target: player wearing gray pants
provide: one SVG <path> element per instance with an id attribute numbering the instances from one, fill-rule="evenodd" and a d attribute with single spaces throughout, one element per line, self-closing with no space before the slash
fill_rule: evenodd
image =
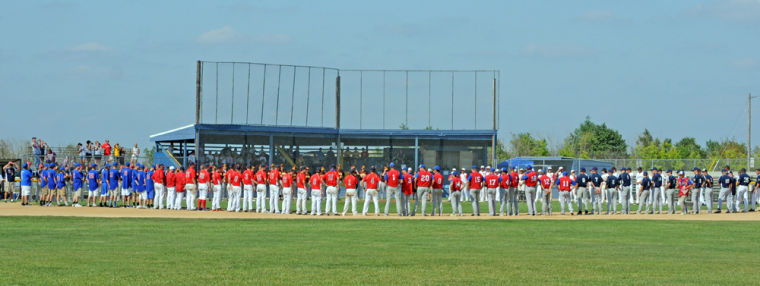
<path id="1" fill-rule="evenodd" d="M 647 198 L 648 200 L 652 191 L 648 188 L 641 190 L 639 196 L 639 202 L 641 202 L 638 207 L 637 213 L 639 215 L 646 204 L 646 208 L 645 213 L 648 214 L 650 210 L 649 206 L 650 205 L 646 203 Z"/>
<path id="2" fill-rule="evenodd" d="M 588 199 L 590 198 L 587 187 L 577 187 L 575 191 L 577 205 L 578 209 L 578 213 L 581 214 L 584 206 L 585 206 L 585 212 L 588 213 L 589 208 Z"/>
<path id="3" fill-rule="evenodd" d="M 411 213 L 413 217 L 415 213 L 420 205 L 421 203 L 421 211 L 420 213 L 424 216 L 428 215 L 425 213 L 427 202 L 427 196 L 431 189 L 428 187 L 418 187 L 417 190 L 417 199 L 415 203 L 415 209 L 414 207 L 415 212 Z"/>
<path id="4" fill-rule="evenodd" d="M 455 190 L 451 192 L 450 196 L 450 200 L 452 207 L 452 216 L 455 216 L 458 212 L 459 216 L 463 216 L 462 211 L 462 206 L 461 202 L 462 196 L 462 192 L 459 190 Z"/>
<path id="5" fill-rule="evenodd" d="M 508 203 L 507 212 L 508 210 L 508 215 L 513 216 L 517 216 L 519 213 L 518 193 L 518 189 L 515 187 L 510 187 L 508 193 L 507 192 Z"/>
<path id="6" fill-rule="evenodd" d="M 400 187 L 398 186 L 393 187 L 389 186 L 386 185 L 386 199 L 387 197 L 385 208 L 385 216 L 388 216 L 390 210 L 391 198 L 391 197 L 395 197 L 396 203 L 396 209 L 399 216 L 401 216 L 402 212 L 401 203 L 401 198 L 400 198 L 402 195 L 400 191 Z"/>
<path id="7" fill-rule="evenodd" d="M 666 192 L 666 202 L 668 209 L 668 213 L 671 214 L 675 214 L 676 212 L 676 189 L 667 189 Z"/>
<path id="8" fill-rule="evenodd" d="M 712 187 L 708 186 L 709 187 L 705 187 L 703 193 L 703 200 L 705 203 L 707 207 L 707 214 L 712 213 L 713 206 L 712 193 Z"/>
<path id="9" fill-rule="evenodd" d="M 617 188 L 608 188 L 606 192 L 607 194 L 607 210 L 606 214 L 610 215 L 610 214 L 614 215 L 617 211 L 617 195 L 618 191 Z"/>
<path id="10" fill-rule="evenodd" d="M 535 198 L 537 189 L 536 186 L 525 186 L 525 192 L 526 202 L 528 206 L 528 212 L 530 215 L 534 215 L 537 213 L 536 210 Z"/>
<path id="11" fill-rule="evenodd" d="M 624 186 L 619 193 L 620 197 L 621 205 L 621 214 L 630 214 L 630 201 L 628 197 L 630 193 L 631 187 L 629 186 Z"/>
<path id="12" fill-rule="evenodd" d="M 473 214 L 471 215 L 478 216 L 480 215 L 479 197 L 481 189 L 479 188 L 472 188 L 469 190 L 470 196 L 471 201 L 472 199 Z"/>
<path id="13" fill-rule="evenodd" d="M 496 201 L 495 199 L 497 191 L 497 188 L 486 188 L 486 200 L 488 204 L 489 216 L 495 216 L 496 214 Z"/>
<path id="14" fill-rule="evenodd" d="M 433 206 L 432 209 L 431 216 L 434 216 L 436 214 L 436 210 L 438 211 L 438 215 L 441 216 L 442 214 L 442 201 L 443 189 L 432 189 L 432 202 Z"/>
<path id="15" fill-rule="evenodd" d="M 551 205 L 552 199 L 552 192 L 551 188 L 546 188 L 548 189 L 542 189 L 541 192 L 540 196 L 542 204 L 542 215 L 551 215 L 552 213 L 552 209 Z"/>
<path id="16" fill-rule="evenodd" d="M 509 197 L 508 199 L 509 188 L 499 188 L 500 204 L 500 212 L 499 210 L 500 216 L 506 215 L 505 214 L 505 208 L 508 213 L 510 204 L 508 203 Z"/>

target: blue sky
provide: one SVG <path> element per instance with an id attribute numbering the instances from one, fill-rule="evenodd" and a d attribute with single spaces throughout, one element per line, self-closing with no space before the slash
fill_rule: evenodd
<path id="1" fill-rule="evenodd" d="M 114 142 L 148 144 L 148 135 L 194 122 L 195 60 L 251 61 L 351 68 L 427 69 L 464 68 L 501 69 L 500 136 L 526 131 L 549 138 L 552 145 L 556 145 L 587 116 L 619 130 L 630 143 L 647 127 L 655 136 L 676 138 L 691 136 L 703 144 L 705 140 L 731 137 L 746 140 L 746 93 L 760 91 L 760 0 L 724 0 L 720 1 L 255 1 L 6 1 L 0 19 L 3 39 L 0 45 L 0 111 L 1 138 L 26 139 L 36 135 L 57 146 L 88 139 L 110 139 Z M 760 126 L 760 114 L 756 114 L 753 126 Z M 760 132 L 755 132 L 753 142 L 760 143 Z"/>

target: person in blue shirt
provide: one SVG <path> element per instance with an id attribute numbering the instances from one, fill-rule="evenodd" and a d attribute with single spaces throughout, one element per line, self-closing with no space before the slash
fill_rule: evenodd
<path id="1" fill-rule="evenodd" d="M 88 203 L 90 202 L 90 198 L 92 198 L 92 206 L 94 206 L 96 201 L 95 200 L 95 195 L 99 187 L 100 179 L 100 174 L 97 169 L 97 164 L 93 163 L 90 169 L 87 174 L 88 190 Z"/>
<path id="2" fill-rule="evenodd" d="M 621 174 L 617 177 L 619 178 L 621 187 L 619 193 L 619 200 L 621 204 L 621 214 L 630 214 L 630 201 L 629 196 L 631 193 L 631 185 L 632 179 L 630 175 L 630 168 L 624 167 L 621 170 Z"/>
<path id="3" fill-rule="evenodd" d="M 64 203 L 64 205 L 68 206 L 68 203 L 65 190 L 66 185 L 65 181 L 67 176 L 65 172 L 64 171 L 64 167 L 60 166 L 55 174 L 56 188 L 56 201 L 58 206 L 61 206 L 61 199 L 63 199 Z"/>
<path id="4" fill-rule="evenodd" d="M 155 194 L 154 187 L 154 183 L 152 178 L 154 171 L 153 167 L 151 167 L 149 171 L 145 174 L 146 188 L 146 198 L 147 196 L 146 207 L 149 208 L 153 208 L 153 202 Z"/>
<path id="5" fill-rule="evenodd" d="M 660 173 L 661 171 L 656 168 L 652 168 L 652 177 L 651 179 L 653 186 L 652 188 L 651 199 L 650 198 L 652 208 L 652 212 L 656 212 L 657 214 L 661 214 L 663 210 L 663 196 L 664 192 L 663 187 L 663 179 Z"/>
<path id="6" fill-rule="evenodd" d="M 719 195 L 718 200 L 718 209 L 714 213 L 721 213 L 722 209 L 722 205 L 723 201 L 727 201 L 727 213 L 730 213 L 732 208 L 729 206 L 733 203 L 732 201 L 731 190 L 732 178 L 727 174 L 727 170 L 723 168 L 722 173 L 718 180 L 720 187 Z"/>
<path id="7" fill-rule="evenodd" d="M 589 177 L 589 191 L 591 199 L 592 207 L 592 214 L 601 215 L 602 203 L 601 194 L 603 190 L 601 189 L 603 180 L 601 175 L 598 172 L 598 168 L 594 166 L 591 170 L 591 174 Z"/>
<path id="8" fill-rule="evenodd" d="M 136 188 L 139 195 L 138 205 L 137 208 L 145 208 L 145 204 L 147 197 L 146 195 L 145 180 L 146 173 L 143 169 L 143 165 L 139 164 L 136 165 L 138 165 L 136 171 L 136 182 L 137 186 Z"/>
<path id="9" fill-rule="evenodd" d="M 115 207 L 119 199 L 120 194 L 119 187 L 119 181 L 120 173 L 118 167 L 118 163 L 114 162 L 110 170 L 108 175 L 109 193 L 108 203 L 107 203 L 109 207 Z"/>
<path id="10" fill-rule="evenodd" d="M 137 179 L 137 173 L 138 173 L 137 169 L 139 164 L 137 163 L 136 163 L 131 166 L 130 173 L 130 180 L 131 180 L 130 184 L 132 188 L 131 197 L 131 207 L 135 209 L 138 205 L 139 199 L 139 192 L 140 192 L 138 183 Z"/>
<path id="11" fill-rule="evenodd" d="M 20 187 L 21 185 L 21 198 L 22 206 L 29 205 L 29 196 L 31 195 L 32 185 L 32 179 L 33 175 L 29 168 L 28 163 L 22 164 Z"/>
<path id="12" fill-rule="evenodd" d="M 586 173 L 586 169 L 581 167 L 580 173 L 576 178 L 577 187 L 576 188 L 576 197 L 578 208 L 577 214 L 580 215 L 584 214 L 583 208 L 585 205 L 585 214 L 588 215 L 589 211 L 589 205 L 590 195 L 587 188 L 589 179 Z"/>
<path id="13" fill-rule="evenodd" d="M 708 214 L 713 212 L 712 187 L 713 189 L 713 179 L 708 173 L 706 168 L 701 171 L 705 181 L 703 188 L 704 190 L 701 197 L 701 202 L 707 206 L 707 212 Z"/>
<path id="14" fill-rule="evenodd" d="M 82 207 L 78 202 L 83 186 L 83 175 L 81 171 L 81 167 L 82 167 L 80 163 L 76 163 L 75 168 L 71 174 L 72 174 L 73 204 L 74 207 Z"/>
<path id="15" fill-rule="evenodd" d="M 746 173 L 746 169 L 742 168 L 740 171 L 740 174 L 737 181 L 737 188 L 736 205 L 735 209 L 739 209 L 740 204 L 743 200 L 744 204 L 744 209 L 740 212 L 748 212 L 749 208 L 749 201 L 747 195 L 748 195 L 749 185 L 751 182 L 750 176 Z"/>
<path id="16" fill-rule="evenodd" d="M 694 188 L 691 193 L 692 205 L 692 209 L 694 213 L 699 214 L 701 208 L 699 202 L 700 194 L 702 190 L 705 183 L 705 180 L 701 173 L 700 169 L 695 167 L 693 170 L 694 172 L 693 180 L 694 184 Z"/>
<path id="17" fill-rule="evenodd" d="M 125 164 L 126 167 L 120 170 L 120 179 L 122 183 L 121 187 L 122 203 L 122 207 L 126 208 L 129 206 L 131 191 L 131 181 L 132 183 L 130 163 Z"/>
<path id="18" fill-rule="evenodd" d="M 667 180 L 665 188 L 666 188 L 666 204 L 668 208 L 668 214 L 676 214 L 676 202 L 677 192 L 676 194 L 677 186 L 677 181 L 676 177 L 672 175 L 672 170 L 667 170 Z"/>
<path id="19" fill-rule="evenodd" d="M 102 207 L 107 207 L 108 205 L 107 200 L 108 196 L 109 184 L 108 180 L 110 172 L 111 172 L 109 163 L 104 163 L 103 168 L 101 171 L 101 176 L 100 174 L 101 182 L 101 190 L 99 198 L 99 206 Z"/>
<path id="20" fill-rule="evenodd" d="M 643 172 L 643 177 L 640 183 L 639 182 L 640 187 L 639 200 L 640 203 L 636 214 L 640 214 L 645 204 L 646 208 L 645 214 L 649 214 L 649 204 L 646 203 L 651 193 L 652 183 L 651 179 L 648 176 L 648 172 Z"/>
<path id="21" fill-rule="evenodd" d="M 57 193 L 56 183 L 55 179 L 56 175 L 55 164 L 51 163 L 47 171 L 46 172 L 46 179 L 48 191 L 47 206 L 53 206 L 52 202 L 53 202 L 54 197 Z"/>
<path id="22" fill-rule="evenodd" d="M 617 195 L 619 188 L 619 181 L 618 177 L 614 175 L 615 171 L 614 167 L 610 173 L 609 173 L 605 182 L 607 190 L 605 190 L 607 194 L 607 210 L 606 215 L 613 215 L 617 213 Z"/>

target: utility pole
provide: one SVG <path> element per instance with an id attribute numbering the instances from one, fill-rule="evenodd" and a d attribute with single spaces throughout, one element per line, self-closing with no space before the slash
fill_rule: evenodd
<path id="1" fill-rule="evenodd" d="M 751 152 L 752 154 L 751 139 L 751 102 L 752 98 L 751 93 L 748 93 L 748 103 L 747 107 L 748 115 L 748 124 L 747 151 L 747 171 L 748 173 L 751 169 L 750 162 L 752 157 Z"/>

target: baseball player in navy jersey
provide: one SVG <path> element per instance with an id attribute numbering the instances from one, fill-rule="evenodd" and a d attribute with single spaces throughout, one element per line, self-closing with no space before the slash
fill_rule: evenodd
<path id="1" fill-rule="evenodd" d="M 672 175 L 672 170 L 667 170 L 667 174 L 666 179 L 665 186 L 666 192 L 665 190 L 666 199 L 665 201 L 668 208 L 668 214 L 676 214 L 676 189 L 677 185 L 676 181 L 676 177 Z"/>
<path id="2" fill-rule="evenodd" d="M 646 203 L 648 199 L 651 194 L 652 182 L 649 177 L 647 172 L 643 172 L 643 177 L 640 183 L 639 182 L 640 187 L 639 194 L 639 202 L 640 202 L 638 207 L 637 214 L 641 213 L 643 207 L 646 206 L 645 214 L 649 214 L 649 204 Z"/>
<path id="3" fill-rule="evenodd" d="M 601 175 L 598 172 L 598 167 L 592 167 L 591 174 L 589 178 L 589 191 L 591 199 L 592 205 L 592 214 L 600 215 L 602 208 L 602 201 L 601 197 L 603 180 Z"/>
<path id="4" fill-rule="evenodd" d="M 575 181 L 576 181 L 576 199 L 578 207 L 578 215 L 584 214 L 583 208 L 585 207 L 585 214 L 588 214 L 589 210 L 589 202 L 590 196 L 588 190 L 588 177 L 586 174 L 586 169 L 581 167 L 580 172 Z"/>
<path id="5" fill-rule="evenodd" d="M 604 184 L 606 189 L 605 191 L 606 195 L 607 209 L 606 215 L 613 215 L 617 213 L 617 195 L 619 187 L 619 181 L 618 177 L 614 175 L 615 169 L 613 168 L 610 173 L 608 173 Z"/>
<path id="6" fill-rule="evenodd" d="M 709 174 L 706 169 L 702 169 L 702 173 L 705 179 L 704 190 L 701 197 L 702 198 L 702 202 L 707 206 L 707 212 L 708 214 L 712 213 L 713 206 L 712 193 L 713 183 L 713 179 Z"/>
<path id="7" fill-rule="evenodd" d="M 621 169 L 621 173 L 618 178 L 619 178 L 621 187 L 619 190 L 619 198 L 621 205 L 621 214 L 630 214 L 630 200 L 628 196 L 631 194 L 632 185 L 631 187 L 632 179 L 630 173 L 630 168 L 625 167 Z"/>
<path id="8" fill-rule="evenodd" d="M 695 214 L 699 214 L 701 209 L 699 201 L 700 201 L 700 192 L 702 189 L 705 181 L 703 176 L 701 174 L 701 170 L 695 167 L 693 170 L 694 172 L 693 180 L 694 184 L 693 188 L 691 191 L 692 206 L 692 210 Z"/>
<path id="9" fill-rule="evenodd" d="M 651 200 L 652 204 L 652 212 L 656 212 L 657 214 L 661 214 L 663 210 L 663 203 L 662 196 L 664 188 L 663 187 L 663 179 L 660 174 L 660 170 L 656 168 L 652 168 L 652 177 L 653 191 L 651 195 L 652 196 Z"/>
<path id="10" fill-rule="evenodd" d="M 740 211 L 743 213 L 748 212 L 749 208 L 749 201 L 747 196 L 746 196 L 748 192 L 751 179 L 746 173 L 746 169 L 742 168 L 740 171 L 740 174 L 737 181 L 737 185 L 736 208 L 734 209 L 740 210 L 740 205 L 743 200 L 744 204 L 744 209 Z"/>

